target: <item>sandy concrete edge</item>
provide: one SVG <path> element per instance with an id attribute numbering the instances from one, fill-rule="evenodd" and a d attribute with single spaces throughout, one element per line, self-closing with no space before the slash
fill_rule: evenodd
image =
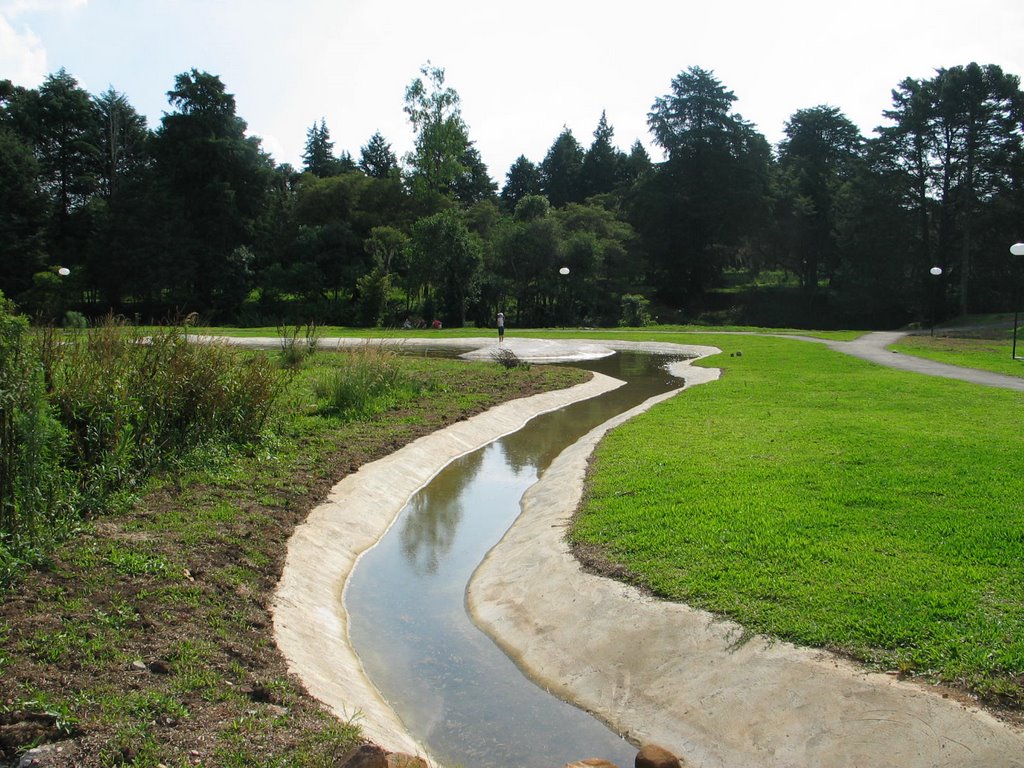
<path id="1" fill-rule="evenodd" d="M 658 601 L 618 582 L 583 573 L 563 536 L 581 495 L 588 457 L 607 430 L 653 405 L 659 397 L 599 427 L 565 450 L 523 498 L 520 517 L 477 569 L 468 589 L 467 604 L 475 620 L 534 680 L 599 717 L 637 743 L 657 742 L 700 766 L 910 766 L 1024 766 L 1024 734 L 980 710 L 967 707 L 918 686 L 865 670 L 829 653 L 801 648 L 760 637 L 743 639 L 741 627 L 680 604 Z M 686 381 L 689 386 L 710 375 L 703 373 Z"/>
<path id="2" fill-rule="evenodd" d="M 309 693 L 327 705 L 340 720 L 358 722 L 367 738 L 387 749 L 429 757 L 423 747 L 409 733 L 366 675 L 348 639 L 347 620 L 342 598 L 344 586 L 361 553 L 373 546 L 387 530 L 410 497 L 451 461 L 519 428 L 535 416 L 619 387 L 622 382 L 597 373 L 590 381 L 574 387 L 505 403 L 446 429 L 421 438 L 386 457 L 366 465 L 334 486 L 326 501 L 316 507 L 289 540 L 285 564 L 272 604 L 275 641 L 288 662 L 289 670 L 302 680 Z"/>

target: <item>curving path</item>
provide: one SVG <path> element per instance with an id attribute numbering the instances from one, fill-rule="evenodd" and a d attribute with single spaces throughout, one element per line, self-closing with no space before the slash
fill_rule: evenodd
<path id="1" fill-rule="evenodd" d="M 872 332 L 852 341 L 824 341 L 803 336 L 789 337 L 824 343 L 831 349 L 875 363 L 896 369 L 934 376 L 959 380 L 986 386 L 1024 391 L 1024 378 L 946 364 L 911 355 L 900 354 L 887 348 L 908 334 L 904 332 Z"/>
<path id="2" fill-rule="evenodd" d="M 628 732 L 638 742 L 660 742 L 696 766 L 998 766 L 1024 768 L 1024 733 L 977 709 L 889 676 L 871 673 L 830 654 L 755 637 L 739 645 L 740 627 L 682 605 L 656 601 L 621 583 L 583 573 L 563 540 L 563 532 L 578 502 L 588 455 L 604 433 L 633 412 L 602 425 L 565 451 L 522 500 L 523 514 L 477 570 L 466 599 L 478 623 L 532 676 Z M 596 393 L 615 383 L 597 379 L 589 385 L 510 404 L 420 441 L 346 478 L 293 536 L 274 608 L 275 635 L 294 672 L 341 717 L 359 719 L 367 736 L 390 749 L 423 753 L 366 679 L 347 642 L 340 592 L 358 553 L 380 537 L 410 495 L 451 459 L 513 429 L 532 414 Z M 883 351 L 887 336 L 873 333 L 858 342 L 815 342 L 886 365 L 911 358 Z M 961 379 L 966 370 L 924 360 L 918 372 L 939 375 L 947 367 Z M 714 369 L 693 369 L 683 374 L 689 386 L 715 377 Z M 462 348 L 491 339 L 454 340 Z M 356 542 L 339 554 L 337 541 Z M 996 386 L 986 373 L 977 383 Z M 607 348 L 624 348 L 625 342 L 607 342 Z M 397 478 L 410 478 L 396 489 Z"/>

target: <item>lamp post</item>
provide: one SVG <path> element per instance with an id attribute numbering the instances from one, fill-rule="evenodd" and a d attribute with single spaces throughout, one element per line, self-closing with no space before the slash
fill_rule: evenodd
<path id="1" fill-rule="evenodd" d="M 930 335 L 934 337 L 934 327 L 937 321 L 938 309 L 938 279 L 943 273 L 942 267 L 934 266 L 928 270 L 930 274 L 937 279 L 933 281 L 932 298 L 932 318 L 930 326 Z"/>
<path id="2" fill-rule="evenodd" d="M 1015 290 L 1015 297 L 1014 324 L 1012 350 L 1012 359 L 1017 360 L 1016 352 L 1018 315 L 1019 284 Z M 1015 256 L 1024 256 L 1024 242 L 1018 242 L 1010 246 L 1010 253 Z M 1019 280 L 1014 282 L 1019 283 Z"/>
<path id="3" fill-rule="evenodd" d="M 559 280 L 559 286 L 560 302 L 562 309 L 563 320 L 568 327 L 572 318 L 571 297 L 567 299 L 568 289 L 567 280 Z M 560 276 L 565 277 L 570 274 L 570 270 L 568 266 L 563 266 L 557 271 Z"/>

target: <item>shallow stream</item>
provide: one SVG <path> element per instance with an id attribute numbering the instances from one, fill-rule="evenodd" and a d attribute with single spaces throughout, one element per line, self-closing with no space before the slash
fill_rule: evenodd
<path id="1" fill-rule="evenodd" d="M 600 757 L 620 765 L 632 765 L 636 749 L 594 717 L 540 689 L 471 621 L 465 609 L 465 591 L 473 571 L 519 515 L 520 497 L 560 452 L 599 424 L 657 394 L 682 385 L 663 368 L 675 358 L 622 351 L 610 357 L 578 364 L 628 382 L 617 390 L 535 418 L 523 428 L 453 462 L 412 498 L 380 543 L 362 556 L 348 583 L 344 598 L 350 617 L 350 638 L 369 676 L 412 733 L 442 765 L 472 768 L 548 768 L 588 757 Z"/>

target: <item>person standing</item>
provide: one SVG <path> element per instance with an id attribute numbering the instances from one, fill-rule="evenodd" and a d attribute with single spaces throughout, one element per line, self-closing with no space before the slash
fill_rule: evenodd
<path id="1" fill-rule="evenodd" d="M 505 330 L 505 318 L 503 312 L 498 312 L 497 317 L 497 328 L 498 332 L 499 344 L 503 342 Z"/>

